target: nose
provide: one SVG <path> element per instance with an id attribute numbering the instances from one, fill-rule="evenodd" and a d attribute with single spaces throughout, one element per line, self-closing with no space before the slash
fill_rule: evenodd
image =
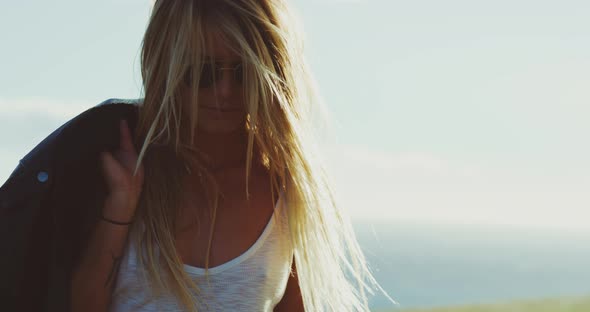
<path id="1" fill-rule="evenodd" d="M 218 82 L 217 87 L 217 94 L 219 98 L 223 100 L 230 100 L 236 91 L 235 89 L 237 88 L 236 83 L 234 80 L 234 72 L 232 68 L 221 68 L 221 74 L 222 76 Z M 228 104 L 232 105 L 231 103 L 227 103 Z M 223 101 L 224 103 L 227 101 Z"/>

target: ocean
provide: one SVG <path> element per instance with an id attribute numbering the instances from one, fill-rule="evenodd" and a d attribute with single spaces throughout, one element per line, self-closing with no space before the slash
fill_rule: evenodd
<path id="1" fill-rule="evenodd" d="M 387 293 L 404 308 L 429 307 L 478 303 L 489 303 L 519 299 L 529 299 L 590 294 L 590 233 L 498 226 L 428 224 L 413 223 L 355 221 L 354 225 L 358 239 L 377 280 Z M 370 304 L 371 309 L 396 308 L 382 293 L 371 297 Z"/>

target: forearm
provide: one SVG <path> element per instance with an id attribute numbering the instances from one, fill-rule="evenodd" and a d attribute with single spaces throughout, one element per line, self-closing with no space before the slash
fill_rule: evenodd
<path id="1" fill-rule="evenodd" d="M 84 311 L 106 311 L 110 302 L 112 291 L 128 234 L 128 230 L 129 226 L 112 224 L 101 220 L 97 224 L 93 233 L 77 267 L 73 271 L 71 283 L 71 312 Z"/>

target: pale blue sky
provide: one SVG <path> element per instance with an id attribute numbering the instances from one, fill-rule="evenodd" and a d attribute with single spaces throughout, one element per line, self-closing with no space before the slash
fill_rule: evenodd
<path id="1" fill-rule="evenodd" d="M 299 10 L 307 38 L 307 54 L 322 94 L 338 123 L 336 130 L 338 140 L 324 149 L 344 206 L 357 218 L 466 223 L 479 223 L 578 229 L 589 228 L 590 212 L 590 124 L 590 3 L 585 1 L 375 1 L 298 0 L 292 2 Z M 0 3 L 0 37 L 3 41 L 0 57 L 0 184 L 4 181 L 21 157 L 54 129 L 78 113 L 109 98 L 137 98 L 140 92 L 139 47 L 148 18 L 149 0 L 55 1 L 22 1 Z"/>

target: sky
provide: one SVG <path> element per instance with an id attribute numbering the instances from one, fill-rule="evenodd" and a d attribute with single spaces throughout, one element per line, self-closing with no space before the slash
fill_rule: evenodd
<path id="1" fill-rule="evenodd" d="M 590 231 L 590 87 L 590 3 L 586 1 L 490 1 L 299 0 L 290 2 L 302 20 L 306 39 L 306 55 L 322 95 L 334 119 L 334 138 L 322 147 L 341 204 L 355 220 L 378 220 L 388 222 L 424 222 L 529 227 L 570 231 Z M 140 97 L 139 50 L 150 7 L 150 0 L 55 1 L 23 0 L 0 3 L 0 125 L 0 183 L 4 182 L 22 157 L 53 130 L 83 111 L 109 98 L 135 98 Z"/>

